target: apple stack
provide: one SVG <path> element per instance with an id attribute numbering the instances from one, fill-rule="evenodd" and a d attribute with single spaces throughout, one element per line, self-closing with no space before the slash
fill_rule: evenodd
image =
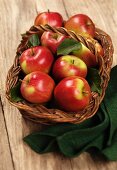
<path id="1" fill-rule="evenodd" d="M 23 39 L 20 45 L 19 45 L 17 53 L 18 57 L 18 62 L 21 69 L 20 73 L 22 78 L 21 79 L 19 75 L 19 82 L 20 96 L 18 99 L 24 99 L 27 103 L 38 106 L 44 107 L 46 111 L 49 102 L 53 108 L 59 110 L 63 113 L 71 114 L 83 112 L 92 102 L 92 93 L 96 93 L 98 96 L 102 96 L 102 91 L 101 86 L 102 80 L 99 73 L 100 66 L 99 63 L 105 58 L 105 53 L 104 49 L 100 43 L 96 38 L 96 29 L 94 24 L 92 20 L 86 15 L 82 14 L 78 14 L 73 16 L 66 21 L 64 21 L 62 15 L 56 12 L 48 12 L 50 11 L 38 14 L 35 20 L 33 28 L 38 31 L 30 30 L 28 36 L 25 34 L 23 35 Z M 14 88 L 16 88 L 17 84 L 15 84 L 16 86 L 11 89 L 11 97 L 13 101 Z M 64 33 L 60 32 L 61 28 Z M 17 104 L 21 100 L 17 100 Z M 66 119 L 64 122 L 68 122 Z M 112 52 L 112 45 L 111 50 Z"/>

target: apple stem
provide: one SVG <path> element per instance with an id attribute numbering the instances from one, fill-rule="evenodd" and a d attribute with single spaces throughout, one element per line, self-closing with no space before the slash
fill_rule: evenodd
<path id="1" fill-rule="evenodd" d="M 20 82 L 23 82 L 25 80 L 19 79 Z"/>
<path id="2" fill-rule="evenodd" d="M 52 37 L 57 40 L 58 36 L 57 32 L 56 34 L 55 32 Z"/>
<path id="3" fill-rule="evenodd" d="M 31 48 L 31 54 L 33 57 L 34 54 L 34 50 L 32 46 Z"/>
<path id="4" fill-rule="evenodd" d="M 72 64 L 74 64 L 74 60 L 71 60 Z"/>
<path id="5" fill-rule="evenodd" d="M 81 93 L 85 94 L 89 94 L 89 92 L 88 91 L 84 91 Z"/>
<path id="6" fill-rule="evenodd" d="M 26 84 L 26 81 L 21 79 L 18 80 L 21 82 L 25 82 Z"/>
<path id="7" fill-rule="evenodd" d="M 48 13 L 50 13 L 50 10 L 48 8 Z"/>

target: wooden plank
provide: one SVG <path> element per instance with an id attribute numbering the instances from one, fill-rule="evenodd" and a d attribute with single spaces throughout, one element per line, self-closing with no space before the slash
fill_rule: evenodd
<path id="1" fill-rule="evenodd" d="M 35 1 L 30 0 L 20 1 L 12 0 L 6 1 L 8 0 L 4 0 L 0 2 L 1 25 L 0 27 L 1 29 L 0 34 L 1 40 L 0 49 L 0 60 L 1 72 L 4 72 L 1 76 L 1 90 L 2 88 L 1 94 L 5 117 L 9 138 L 14 165 L 16 170 L 26 170 L 24 169 L 32 170 L 36 170 L 40 169 L 45 170 L 54 170 L 52 169 L 60 170 L 64 169 L 65 170 L 77 169 L 82 170 L 82 169 L 89 170 L 96 170 L 100 169 L 104 170 L 109 168 L 113 170 L 117 169 L 117 162 L 106 162 L 92 158 L 89 154 L 85 153 L 81 154 L 79 157 L 72 159 L 68 159 L 61 156 L 55 153 L 51 154 L 39 155 L 33 152 L 27 145 L 23 143 L 22 138 L 26 135 L 35 130 L 39 130 L 40 128 L 39 126 L 23 119 L 22 118 L 17 109 L 8 104 L 8 101 L 6 100 L 4 95 L 5 91 L 5 81 L 8 69 L 11 65 L 13 63 L 13 59 L 15 54 L 16 48 L 20 40 L 20 33 L 24 33 L 33 23 L 34 18 L 38 11 L 45 11 L 48 9 L 54 11 L 59 11 L 64 17 L 64 19 L 67 19 L 67 15 L 71 16 L 76 13 L 85 13 L 89 15 L 95 22 L 98 26 L 108 32 L 112 37 L 114 44 L 116 43 L 117 39 L 117 32 L 115 28 L 116 24 L 116 0 L 112 0 L 110 3 L 105 0 L 96 1 L 92 0 L 82 1 L 68 0 L 63 2 L 62 0 L 53 0 L 55 1 L 47 0 L 33 0 Z M 114 60 L 114 64 L 117 63 L 117 51 L 115 50 Z M 106 17 L 106 9 L 108 9 L 107 14 L 108 20 Z M 113 20 L 115 21 L 111 21 L 111 15 Z M 112 16 L 112 12 L 114 15 Z"/>
<path id="2" fill-rule="evenodd" d="M 27 145 L 23 143 L 22 138 L 26 135 L 35 130 L 40 129 L 39 125 L 34 124 L 23 119 L 22 118 L 17 109 L 11 106 L 5 98 L 5 81 L 8 69 L 11 65 L 12 65 L 15 54 L 16 48 L 18 44 L 20 41 L 20 33 L 24 33 L 32 24 L 33 26 L 33 21 L 37 13 L 37 10 L 47 10 L 46 6 L 45 5 L 47 1 L 40 1 L 24 0 L 26 1 L 20 0 L 22 1 L 11 0 L 11 3 L 6 0 L 0 2 L 0 10 L 2 18 L 1 25 L 1 29 L 0 34 L 2 43 L 0 45 L 1 50 L 0 51 L 0 60 L 1 72 L 3 72 L 2 76 L 1 77 L 1 87 L 2 91 L 1 92 L 2 102 L 4 107 L 4 111 L 7 128 L 10 142 L 11 150 L 13 158 L 14 166 L 16 170 L 27 170 L 25 169 L 32 170 L 36 170 L 40 169 L 44 170 L 48 169 L 49 170 L 54 170 L 52 169 L 60 170 L 62 169 L 71 170 L 71 164 L 69 159 L 66 159 L 57 154 L 56 153 L 52 154 L 39 155 L 32 151 Z M 56 5 L 58 1 L 54 1 L 54 10 L 59 10 Z M 63 13 L 64 15 L 64 8 L 62 4 L 60 5 L 59 3 L 59 7 Z M 48 7 L 51 11 L 51 4 L 50 2 L 50 7 L 48 3 Z"/>
<path id="3" fill-rule="evenodd" d="M 12 158 L 11 155 L 9 143 L 8 139 L 7 132 L 6 128 L 3 113 L 4 115 L 2 108 L 2 104 L 0 99 L 0 170 L 12 170 L 14 169 L 13 164 Z"/>
<path id="4" fill-rule="evenodd" d="M 64 16 L 65 21 L 68 17 L 64 7 L 64 2 L 61 0 L 53 0 L 55 1 L 47 0 L 42 0 L 38 2 L 37 0 L 37 12 L 41 12 L 49 10 L 51 11 L 55 11 L 61 13 L 62 16 Z"/>

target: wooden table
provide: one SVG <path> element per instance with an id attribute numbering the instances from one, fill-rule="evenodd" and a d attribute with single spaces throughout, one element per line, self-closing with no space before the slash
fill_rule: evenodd
<path id="1" fill-rule="evenodd" d="M 0 77 L 1 75 L 0 83 L 0 124 L 0 170 L 41 170 L 80 170 L 117 170 L 117 162 L 108 162 L 90 155 L 87 153 L 83 153 L 78 157 L 73 159 L 69 159 L 57 154 L 53 153 L 49 154 L 39 155 L 32 151 L 27 145 L 22 142 L 22 137 L 37 129 L 39 129 L 39 125 L 30 122 L 23 119 L 16 108 L 15 108 L 9 104 L 5 97 L 5 81 L 8 70 L 13 62 L 17 45 L 18 45 L 21 38 L 20 34 L 25 32 L 32 25 L 37 12 L 50 10 L 59 12 L 63 15 L 65 19 L 77 13 L 84 13 L 91 17 L 97 26 L 101 28 L 109 34 L 112 38 L 115 48 L 113 65 L 117 65 L 117 47 L 116 49 L 117 41 L 117 0 L 81 0 L 18 0 L 0 0 L 0 36 L 1 40 L 0 45 Z"/>

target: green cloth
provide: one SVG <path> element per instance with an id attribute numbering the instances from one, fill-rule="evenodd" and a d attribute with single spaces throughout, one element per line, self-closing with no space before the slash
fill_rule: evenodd
<path id="1" fill-rule="evenodd" d="M 106 89 L 106 94 L 102 103 L 101 103 L 100 107 L 95 115 L 91 118 L 87 120 L 82 123 L 76 125 L 67 123 L 54 125 L 50 126 L 49 127 L 38 132 L 35 132 L 25 137 L 24 140 L 32 149 L 38 153 L 42 154 L 44 153 L 56 151 L 60 152 L 66 156 L 67 157 L 73 157 L 77 156 L 83 152 L 85 151 L 89 151 L 93 149 L 96 153 L 100 153 L 105 156 L 108 160 L 117 160 L 117 66 L 116 66 L 112 69 L 111 74 L 111 76 L 107 90 Z"/>

